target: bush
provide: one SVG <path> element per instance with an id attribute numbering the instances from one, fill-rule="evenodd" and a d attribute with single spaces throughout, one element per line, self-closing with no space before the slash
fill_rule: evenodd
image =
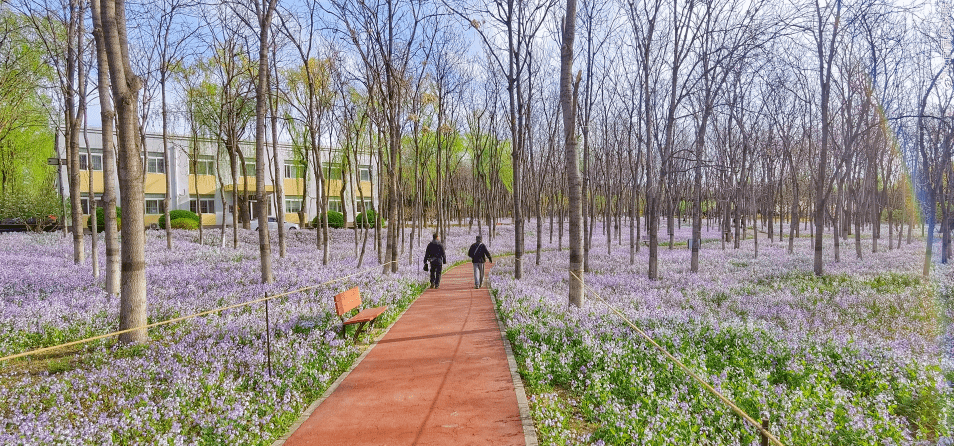
<path id="1" fill-rule="evenodd" d="M 96 207 L 97 230 L 94 232 L 103 232 L 105 229 L 105 215 L 103 207 Z M 121 229 L 121 209 L 118 205 L 116 208 L 117 230 Z M 93 231 L 92 222 L 92 218 L 88 218 L 87 226 L 90 231 Z"/>
<path id="2" fill-rule="evenodd" d="M 376 213 L 374 210 L 368 210 L 365 217 L 365 213 L 360 213 L 356 215 L 355 220 L 355 225 L 359 228 L 369 227 L 370 228 L 374 228 L 377 223 L 384 223 Z"/>
<path id="3" fill-rule="evenodd" d="M 177 229 L 194 230 L 198 229 L 198 222 L 190 218 L 179 218 L 171 220 L 171 226 L 173 229 Z"/>
<path id="4" fill-rule="evenodd" d="M 344 215 L 342 213 L 334 211 L 328 211 L 328 223 L 329 227 L 334 228 L 343 228 L 345 225 Z M 320 227 L 321 222 L 323 218 L 323 214 L 315 217 L 312 221 L 311 225 L 316 228 Z"/>
<path id="5" fill-rule="evenodd" d="M 179 219 L 186 219 L 193 220 L 196 225 L 196 229 L 200 221 L 199 216 L 195 213 L 188 210 L 171 210 L 169 213 L 170 219 L 173 223 Z M 165 229 L 165 214 L 161 214 L 158 221 L 158 226 L 163 229 Z M 172 228 L 176 228 L 174 224 Z"/>

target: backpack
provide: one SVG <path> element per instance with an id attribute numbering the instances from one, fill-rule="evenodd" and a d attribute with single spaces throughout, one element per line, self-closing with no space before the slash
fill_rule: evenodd
<path id="1" fill-rule="evenodd" d="M 476 261 L 475 257 L 479 251 L 481 246 L 484 244 L 480 243 L 476 243 L 471 246 L 471 247 L 468 253 L 468 256 Z"/>

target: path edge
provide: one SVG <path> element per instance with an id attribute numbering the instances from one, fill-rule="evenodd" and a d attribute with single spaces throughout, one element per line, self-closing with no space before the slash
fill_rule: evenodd
<path id="1" fill-rule="evenodd" d="M 491 299 L 495 305 L 494 313 L 498 326 L 507 357 L 507 360 L 515 391 L 526 444 L 528 446 L 538 446 L 539 444 L 529 406 L 524 385 L 519 373 L 517 365 L 511 344 L 506 334 L 506 330 L 498 313 L 496 302 L 493 295 L 490 291 L 490 275 L 488 274 L 485 280 Z"/>
<path id="2" fill-rule="evenodd" d="M 386 328 L 380 335 L 375 337 L 362 354 L 353 362 L 351 366 L 334 381 L 319 398 L 310 405 L 288 429 L 286 433 L 271 443 L 271 446 L 283 446 L 288 439 L 308 420 L 313 413 L 339 386 L 350 374 L 365 358 L 378 343 L 381 340 L 388 334 L 391 329 L 424 293 L 421 293 L 401 312 L 391 325 Z"/>

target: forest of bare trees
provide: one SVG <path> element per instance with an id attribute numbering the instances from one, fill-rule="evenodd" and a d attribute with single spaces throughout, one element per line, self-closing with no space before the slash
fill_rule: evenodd
<path id="1" fill-rule="evenodd" d="M 73 227 L 80 227 L 79 139 L 90 103 L 98 105 L 103 132 L 116 135 L 115 147 L 104 147 L 107 183 L 118 177 L 123 211 L 121 251 L 113 211 L 105 211 L 110 291 L 122 295 L 126 328 L 144 324 L 142 133 L 149 128 L 217 141 L 233 175 L 254 159 L 257 178 L 266 178 L 266 158 L 279 141 L 294 143 L 298 160 L 320 192 L 330 175 L 356 179 L 358 156 L 367 154 L 373 161 L 380 223 L 362 232 L 386 270 L 397 272 L 397 263 L 414 261 L 428 232 L 464 224 L 491 238 L 502 219 L 515 226 L 515 277 L 520 279 L 527 246 L 540 248 L 543 236 L 571 247 L 571 270 L 583 275 L 590 250 L 606 250 L 633 264 L 644 240 L 649 253 L 646 276 L 657 279 L 659 249 L 674 249 L 676 227 L 692 226 L 692 271 L 698 270 L 703 226 L 719 228 L 721 240 L 706 243 L 706 249 L 739 248 L 742 239 L 766 237 L 772 242 L 814 237 L 814 273 L 823 275 L 822 249 L 832 249 L 835 260 L 848 255 L 864 258 L 861 236 L 871 237 L 873 250 L 894 249 L 922 230 L 927 238 L 923 273 L 929 273 L 935 237 L 940 233 L 942 262 L 950 259 L 954 195 L 954 60 L 951 1 L 939 0 L 914 5 L 866 0 L 852 2 L 809 0 L 783 5 L 767 1 L 711 0 L 557 1 L 549 0 L 383 0 L 314 2 L 259 0 L 213 4 L 170 0 L 128 5 L 121 0 L 20 0 L 0 8 L 28 18 L 35 43 L 56 70 L 55 83 L 48 86 L 52 121 L 66 142 Z M 264 180 L 246 191 L 233 215 L 233 242 L 239 225 L 249 226 L 251 200 L 265 216 Z M 322 214 L 315 240 L 327 264 L 328 198 L 319 196 L 319 209 L 302 209 L 303 221 Z M 270 236 L 264 224 L 260 236 L 263 282 L 272 281 Z M 75 234 L 74 261 L 84 263 L 83 236 Z M 593 245 L 595 228 L 606 231 L 606 246 Z M 115 191 L 106 190 L 105 207 L 116 207 Z M 336 156 L 336 171 L 318 161 Z M 238 143 L 254 138 L 254 154 Z M 581 286 L 572 301 L 582 305 Z"/>

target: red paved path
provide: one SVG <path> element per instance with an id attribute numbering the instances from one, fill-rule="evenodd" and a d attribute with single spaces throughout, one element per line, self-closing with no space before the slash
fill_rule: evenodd
<path id="1" fill-rule="evenodd" d="M 487 289 L 474 289 L 471 264 L 464 264 L 445 273 L 439 290 L 428 289 L 405 313 L 339 386 L 286 441 L 287 446 L 314 445 L 524 445 L 525 440 L 515 391 L 490 294 Z"/>

